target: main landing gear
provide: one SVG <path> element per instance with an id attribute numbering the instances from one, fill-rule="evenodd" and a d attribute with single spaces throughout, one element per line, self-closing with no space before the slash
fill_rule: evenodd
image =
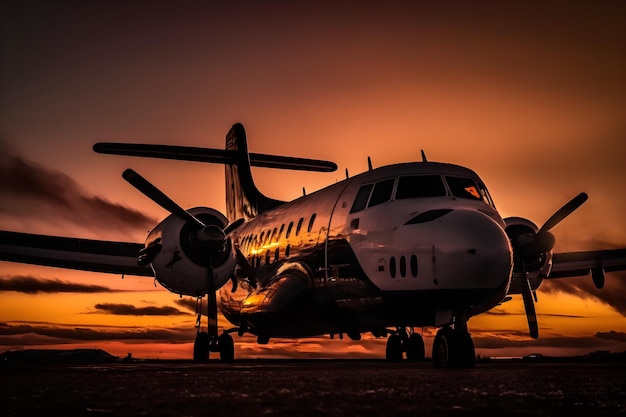
<path id="1" fill-rule="evenodd" d="M 196 362 L 208 362 L 210 352 L 219 352 L 221 362 L 232 362 L 234 359 L 234 342 L 232 336 L 226 332 L 218 336 L 217 315 L 217 305 L 215 292 L 209 292 L 208 299 L 208 321 L 207 332 L 200 332 L 201 322 L 202 298 L 198 297 L 196 303 L 196 311 L 197 317 L 196 326 L 197 332 L 194 344 L 193 359 Z"/>
<path id="2" fill-rule="evenodd" d="M 475 351 L 473 342 L 467 328 L 466 322 L 462 321 L 444 327 L 437 332 L 433 344 L 432 358 L 435 368 L 470 368 L 474 367 L 475 361 Z"/>
<path id="3" fill-rule="evenodd" d="M 412 328 L 408 329 L 405 327 L 398 327 L 395 332 L 391 332 L 390 336 L 388 337 L 386 351 L 386 360 L 391 361 L 401 361 L 403 358 L 403 353 L 406 352 L 407 360 L 415 362 L 423 361 L 425 357 L 425 351 L 423 339 L 421 335 L 414 332 Z"/>

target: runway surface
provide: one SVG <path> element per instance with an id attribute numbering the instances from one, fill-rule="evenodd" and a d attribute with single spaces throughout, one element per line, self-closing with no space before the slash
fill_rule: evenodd
<path id="1" fill-rule="evenodd" d="M 481 363 L 469 370 L 448 370 L 434 369 L 431 363 L 387 363 L 383 361 L 237 361 L 231 364 L 178 362 L 135 363 L 127 364 L 5 367 L 0 369 L 0 415 L 5 416 L 78 415 L 236 416 L 488 416 L 499 414 L 509 416 L 626 416 L 626 364 L 612 364 Z"/>

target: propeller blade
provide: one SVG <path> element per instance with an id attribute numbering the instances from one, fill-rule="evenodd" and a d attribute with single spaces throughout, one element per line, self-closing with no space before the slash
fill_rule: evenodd
<path id="1" fill-rule="evenodd" d="M 522 285 L 522 295 L 526 314 L 529 327 L 530 336 L 535 339 L 538 338 L 538 324 L 537 319 L 532 292 L 531 286 L 529 280 L 525 275 L 524 280 L 526 281 Z"/>
<path id="2" fill-rule="evenodd" d="M 584 203 L 588 199 L 588 195 L 583 192 L 578 195 L 571 200 L 567 203 L 560 209 L 556 212 L 548 219 L 537 233 L 537 234 L 541 234 L 548 231 L 555 226 L 561 221 Z"/>
<path id="3" fill-rule="evenodd" d="M 124 179 L 149 198 L 163 208 L 183 220 L 197 224 L 200 227 L 205 227 L 205 224 L 197 218 L 182 208 L 151 183 L 135 171 L 131 169 L 126 169 L 122 175 Z"/>

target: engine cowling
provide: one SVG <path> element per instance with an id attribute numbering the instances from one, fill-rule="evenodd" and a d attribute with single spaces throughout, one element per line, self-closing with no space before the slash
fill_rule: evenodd
<path id="1" fill-rule="evenodd" d="M 503 220 L 506 226 L 505 230 L 510 240 L 514 255 L 513 258 L 514 263 L 511 284 L 508 294 L 520 294 L 522 291 L 522 286 L 525 282 L 523 275 L 525 272 L 533 290 L 538 288 L 543 280 L 550 272 L 552 265 L 552 249 L 548 250 L 542 249 L 543 242 L 537 245 L 536 237 L 539 230 L 538 226 L 528 219 L 517 217 L 510 217 Z"/>
<path id="2" fill-rule="evenodd" d="M 210 247 L 198 237 L 198 226 L 171 214 L 160 223 L 148 234 L 145 245 L 139 256 L 139 264 L 149 264 L 154 272 L 156 280 L 164 287 L 170 291 L 182 295 L 201 296 L 226 284 L 233 273 L 237 263 L 235 248 L 230 238 L 226 238 L 218 247 Z M 218 211 L 210 208 L 202 207 L 196 207 L 187 211 L 209 227 L 214 226 L 216 230 L 222 230 L 228 225 L 228 219 Z"/>

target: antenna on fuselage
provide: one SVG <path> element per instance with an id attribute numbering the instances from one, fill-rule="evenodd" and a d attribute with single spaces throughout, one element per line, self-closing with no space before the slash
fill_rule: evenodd
<path id="1" fill-rule="evenodd" d="M 422 162 L 428 162 L 428 161 L 425 154 L 424 150 L 421 150 Z"/>
<path id="2" fill-rule="evenodd" d="M 372 171 L 373 167 L 372 169 L 372 164 L 370 156 L 369 155 L 367 159 L 368 161 L 368 170 L 371 171 Z"/>
<path id="3" fill-rule="evenodd" d="M 302 187 L 303 196 L 307 196 L 306 195 L 305 187 Z"/>
<path id="4" fill-rule="evenodd" d="M 345 175 L 347 180 L 349 177 L 348 168 L 345 169 Z"/>

